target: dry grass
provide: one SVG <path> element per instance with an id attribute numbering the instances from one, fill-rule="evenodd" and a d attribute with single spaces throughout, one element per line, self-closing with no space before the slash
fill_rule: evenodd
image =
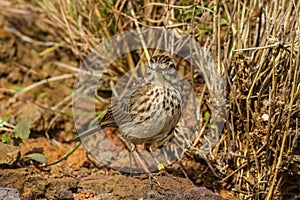
<path id="1" fill-rule="evenodd" d="M 300 1 L 274 1 L 270 2 L 249 0 L 244 2 L 236 1 L 209 2 L 199 1 L 171 1 L 170 4 L 162 3 L 114 1 L 75 1 L 71 0 L 45 1 L 30 4 L 21 1 L 17 4 L 9 3 L 2 0 L 0 4 L 7 5 L 3 12 L 10 23 L 8 29 L 22 40 L 38 46 L 43 46 L 46 50 L 40 55 L 44 55 L 58 47 L 71 50 L 73 56 L 82 59 L 101 41 L 123 31 L 138 27 L 161 26 L 187 34 L 201 43 L 211 54 L 227 82 L 228 94 L 227 94 L 225 126 L 219 142 L 207 158 L 210 165 L 218 176 L 220 181 L 226 189 L 230 190 L 243 199 L 279 199 L 284 197 L 299 198 L 300 179 L 300 149 L 299 144 L 300 88 L 300 25 Z M 121 62 L 113 65 L 107 78 L 112 78 L 133 67 L 136 63 L 135 55 L 128 53 Z M 145 58 L 145 52 L 136 52 L 140 58 Z M 197 151 L 193 151 L 194 156 L 198 156 Z M 47 40 L 42 36 L 47 34 Z"/>

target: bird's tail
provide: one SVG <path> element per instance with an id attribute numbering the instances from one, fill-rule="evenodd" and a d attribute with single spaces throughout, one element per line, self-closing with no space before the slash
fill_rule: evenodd
<path id="1" fill-rule="evenodd" d="M 67 142 L 71 142 L 79 140 L 81 138 L 87 137 L 88 136 L 92 134 L 101 130 L 102 128 L 100 126 L 96 126 L 92 128 L 87 130 L 82 133 L 81 133 L 77 136 L 74 137 L 70 140 Z"/>

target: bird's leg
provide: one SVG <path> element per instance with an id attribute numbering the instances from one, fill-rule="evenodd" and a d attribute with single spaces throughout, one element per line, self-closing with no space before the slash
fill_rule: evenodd
<path id="1" fill-rule="evenodd" d="M 164 165 L 160 162 L 159 162 L 154 154 L 154 153 L 151 147 L 149 147 L 145 149 L 150 153 L 150 154 L 155 161 L 157 165 L 157 169 L 159 170 L 158 174 L 162 174 L 166 176 L 173 177 L 174 179 L 174 176 L 170 175 L 165 169 Z"/>
<path id="2" fill-rule="evenodd" d="M 165 168 L 163 164 L 159 162 L 153 152 L 152 148 L 150 147 L 146 147 L 144 148 L 148 151 L 146 152 L 149 152 L 151 156 L 154 160 L 156 162 L 157 168 L 159 171 L 160 172 L 165 170 Z"/>
<path id="3" fill-rule="evenodd" d="M 129 152 L 133 153 L 134 155 L 134 157 L 136 157 L 138 161 L 142 166 L 142 167 L 147 175 L 148 175 L 148 177 L 150 181 L 151 184 L 152 182 L 151 178 L 152 179 L 153 179 L 160 185 L 159 181 L 154 177 L 146 165 L 144 160 L 142 159 L 140 154 L 137 150 L 136 145 L 133 144 L 129 142 L 123 138 L 124 140 L 125 145 Z M 131 163 L 131 155 L 130 157 L 130 165 L 132 168 Z M 128 154 L 130 155 L 132 154 Z"/>
<path id="4" fill-rule="evenodd" d="M 133 173 L 132 172 L 132 157 L 131 153 L 136 150 L 136 146 L 131 143 L 125 142 L 126 146 L 128 150 L 129 156 L 130 167 L 130 171 L 131 177 Z"/>
<path id="5" fill-rule="evenodd" d="M 154 177 L 146 165 L 145 162 L 141 157 L 138 151 L 136 150 L 133 152 L 138 160 L 142 166 L 144 170 L 148 176 L 148 177 L 150 181 L 150 183 L 152 183 L 152 179 L 154 179 L 158 184 L 159 185 L 160 185 L 159 181 Z"/>

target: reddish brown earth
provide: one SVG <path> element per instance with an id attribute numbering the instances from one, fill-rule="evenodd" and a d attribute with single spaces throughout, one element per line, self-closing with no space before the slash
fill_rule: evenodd
<path id="1" fill-rule="evenodd" d="M 217 195 L 205 188 L 200 188 L 193 185 L 185 178 L 179 176 L 154 174 L 160 184 L 154 183 L 151 184 L 148 178 L 142 175 L 138 176 L 123 175 L 118 172 L 109 169 L 105 167 L 101 169 L 95 167 L 93 163 L 88 160 L 84 149 L 80 148 L 73 154 L 64 161 L 50 167 L 42 168 L 38 164 L 23 156 L 31 152 L 42 152 L 48 159 L 49 163 L 55 161 L 74 148 L 75 144 L 57 143 L 54 144 L 45 138 L 39 137 L 40 138 L 26 140 L 20 147 L 20 157 L 13 167 L 4 166 L 0 172 L 0 187 L 17 189 L 21 194 L 22 199 L 36 199 L 40 198 L 55 199 L 87 199 L 91 198 L 98 199 L 187 199 L 201 199 L 200 195 L 204 195 L 205 199 L 221 199 Z"/>

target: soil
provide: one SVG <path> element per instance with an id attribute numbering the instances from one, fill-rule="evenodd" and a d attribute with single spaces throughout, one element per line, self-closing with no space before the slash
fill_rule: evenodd
<path id="1" fill-rule="evenodd" d="M 50 81 L 33 88 L 24 93 L 17 88 L 25 88 L 48 78 L 71 74 L 73 73 L 61 67 L 56 63 L 61 63 L 78 68 L 78 62 L 67 49 L 59 48 L 41 57 L 40 52 L 44 51 L 47 47 L 33 44 L 13 34 L 7 23 L 6 18 L 0 15 L 0 119 L 9 114 L 9 124 L 15 124 L 24 117 L 30 117 L 31 131 L 30 138 L 23 140 L 20 146 L 10 151 L 15 153 L 10 156 L 2 158 L 6 164 L 0 165 L 0 191 L 4 188 L 13 188 L 18 190 L 22 199 L 154 199 L 220 199 L 220 196 L 200 186 L 204 185 L 213 189 L 212 181 L 206 178 L 200 177 L 199 164 L 188 160 L 184 164 L 187 172 L 196 185 L 194 185 L 174 166 L 164 174 L 153 174 L 159 183 L 151 182 L 145 175 L 132 176 L 128 174 L 124 174 L 104 166 L 100 168 L 90 161 L 83 147 L 81 147 L 65 160 L 49 167 L 44 168 L 38 163 L 25 156 L 30 153 L 41 153 L 45 155 L 49 163 L 55 162 L 76 147 L 77 142 L 69 143 L 65 142 L 76 135 L 72 114 L 72 110 L 70 106 L 72 89 L 75 77 L 63 78 L 57 81 Z M 224 198 L 226 191 L 220 190 Z M 3 150 L 7 150 L 7 146 L 1 146 Z M 7 163 L 5 159 L 12 161 Z"/>
<path id="2" fill-rule="evenodd" d="M 40 198 L 53 199 L 87 199 L 93 197 L 97 199 L 133 199 L 148 198 L 149 196 L 158 197 L 163 197 L 171 199 L 175 196 L 180 194 L 186 190 L 194 187 L 187 179 L 178 177 L 168 176 L 156 176 L 160 184 L 153 183 L 151 184 L 148 178 L 143 176 L 135 177 L 120 174 L 116 171 L 110 170 L 106 168 L 100 169 L 94 166 L 87 158 L 84 149 L 80 148 L 66 160 L 50 167 L 44 168 L 40 168 L 37 164 L 25 158 L 24 155 L 36 149 L 42 150 L 50 162 L 55 161 L 73 148 L 73 146 L 68 144 L 60 144 L 54 145 L 45 138 L 39 137 L 40 138 L 26 140 L 20 147 L 21 157 L 13 168 L 8 168 L 0 170 L 0 187 L 7 188 L 17 188 L 22 195 L 22 199 L 36 199 Z"/>

